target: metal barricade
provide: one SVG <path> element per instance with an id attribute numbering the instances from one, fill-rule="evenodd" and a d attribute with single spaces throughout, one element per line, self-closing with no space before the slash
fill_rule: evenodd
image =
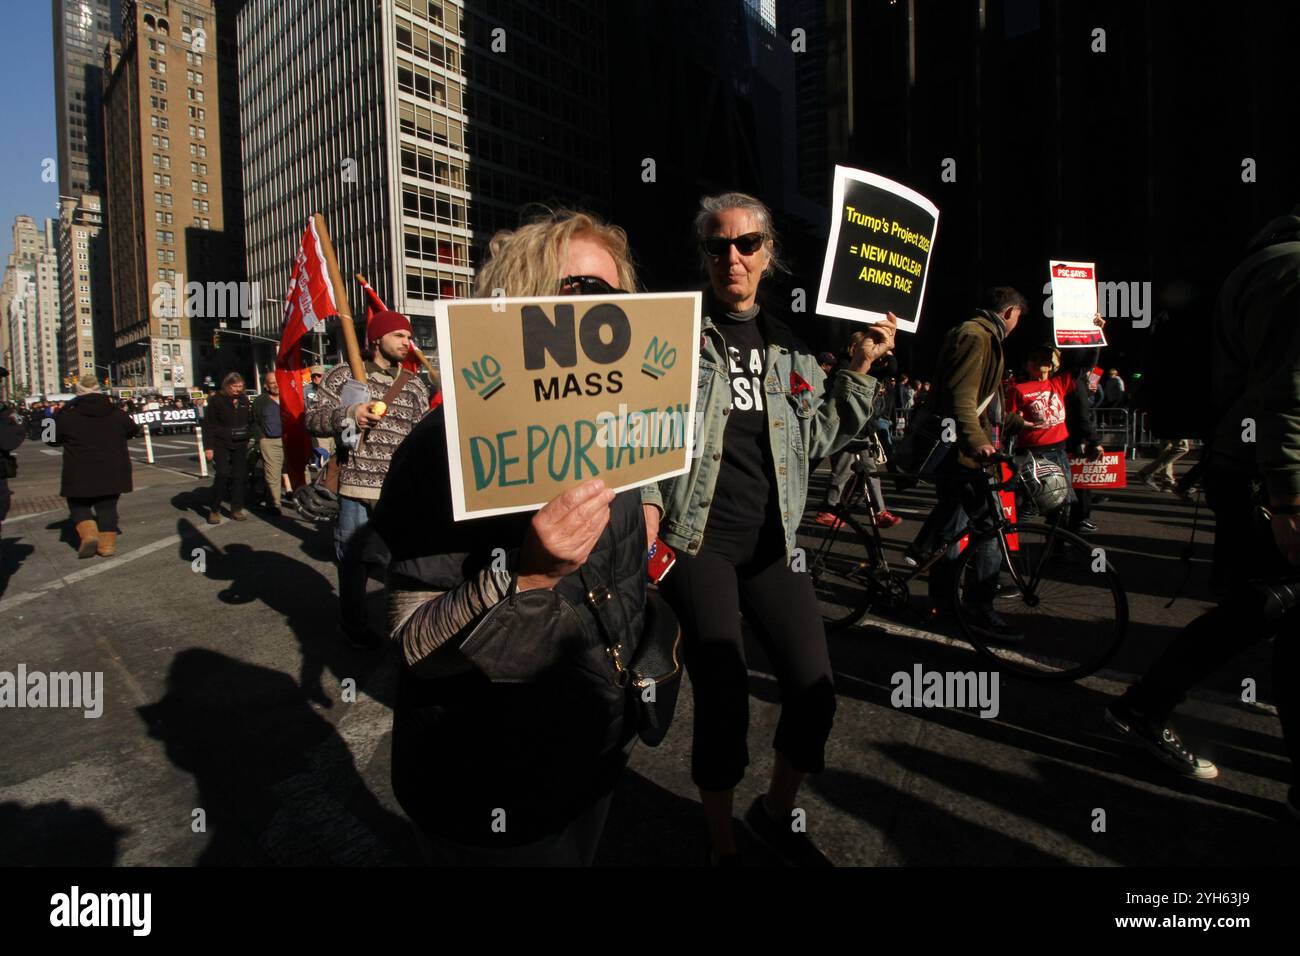
<path id="1" fill-rule="evenodd" d="M 1090 409 L 1093 427 L 1102 445 L 1107 448 L 1123 448 L 1127 457 L 1132 458 L 1134 449 L 1131 442 L 1129 409 L 1116 407 Z"/>

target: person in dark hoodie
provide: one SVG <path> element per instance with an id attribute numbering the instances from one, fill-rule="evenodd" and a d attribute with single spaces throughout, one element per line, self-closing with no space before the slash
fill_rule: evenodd
<path id="1" fill-rule="evenodd" d="M 139 432 L 139 426 L 116 406 L 111 398 L 101 393 L 95 376 L 87 373 L 76 386 L 77 398 L 55 416 L 54 443 L 63 449 L 60 495 L 66 498 L 78 538 L 78 557 L 111 556 L 116 553 L 116 538 L 119 530 L 117 506 L 120 496 L 133 490 L 132 471 L 127 442 Z"/>
<path id="2" fill-rule="evenodd" d="M 1204 413 L 1210 423 L 1202 464 L 1203 488 L 1216 519 L 1214 563 L 1223 594 L 1217 605 L 1190 623 L 1140 680 L 1106 708 L 1104 718 L 1116 731 L 1145 747 L 1162 762 L 1184 776 L 1210 780 L 1219 774 L 1213 762 L 1192 753 L 1168 722 L 1187 692 L 1258 641 L 1274 637 L 1274 690 L 1292 775 L 1287 805 L 1291 815 L 1300 821 L 1300 726 L 1297 722 L 1297 675 L 1300 670 L 1300 648 L 1295 639 L 1300 623 L 1300 324 L 1300 204 L 1290 214 L 1274 220 L 1248 244 L 1244 258 L 1224 282 L 1215 307 L 1209 349 L 1212 358 L 1208 407 Z"/>

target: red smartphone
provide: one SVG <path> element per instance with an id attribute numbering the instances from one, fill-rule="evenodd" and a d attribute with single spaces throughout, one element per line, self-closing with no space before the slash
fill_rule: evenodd
<path id="1" fill-rule="evenodd" d="M 656 584 L 660 583 L 674 565 L 676 560 L 675 552 L 661 540 L 657 538 L 648 552 L 647 569 L 649 579 Z"/>

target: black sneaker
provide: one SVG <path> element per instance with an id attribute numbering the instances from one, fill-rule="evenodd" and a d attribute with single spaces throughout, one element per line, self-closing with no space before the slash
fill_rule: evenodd
<path id="1" fill-rule="evenodd" d="M 967 624 L 977 635 L 987 640 L 1000 643 L 1018 643 L 1024 640 L 1024 635 L 1007 622 L 990 608 L 982 609 L 971 608 L 968 612 Z"/>
<path id="2" fill-rule="evenodd" d="M 1103 713 L 1106 723 L 1122 735 L 1132 737 L 1164 764 L 1186 777 L 1205 780 L 1215 779 L 1219 774 L 1217 766 L 1206 759 L 1197 757 L 1189 750 L 1170 725 L 1160 726 L 1120 698 L 1110 704 Z"/>
<path id="3" fill-rule="evenodd" d="M 1070 529 L 1077 534 L 1089 534 L 1098 532 L 1099 528 L 1094 524 L 1087 520 L 1082 520 Z"/>
<path id="4" fill-rule="evenodd" d="M 912 545 L 908 545 L 903 552 L 903 560 L 906 565 L 910 567 L 918 567 L 925 557 L 924 553 Z"/>
<path id="5" fill-rule="evenodd" d="M 749 831 L 775 854 L 785 865 L 793 867 L 830 867 L 834 865 L 816 847 L 806 832 L 798 832 L 793 829 L 793 821 L 785 823 L 773 819 L 766 810 L 764 795 L 759 795 L 745 814 L 744 822 Z"/>

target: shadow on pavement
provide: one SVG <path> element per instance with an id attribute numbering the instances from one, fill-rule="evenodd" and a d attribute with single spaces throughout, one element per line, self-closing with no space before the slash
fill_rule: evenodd
<path id="1" fill-rule="evenodd" d="M 170 762 L 196 777 L 197 807 L 204 810 L 208 843 L 196 861 L 198 865 L 382 865 L 420 862 L 408 821 L 382 807 L 358 773 L 348 747 L 332 725 L 312 709 L 301 688 L 285 674 L 202 649 L 188 649 L 175 656 L 169 669 L 164 699 L 137 709 L 153 738 L 163 742 Z"/>
<path id="2" fill-rule="evenodd" d="M 0 598 L 6 592 L 10 579 L 17 572 L 23 561 L 34 553 L 35 547 L 31 545 L 18 543 L 22 538 L 8 538 L 0 541 Z"/>
<path id="3" fill-rule="evenodd" d="M 912 793 L 835 768 L 810 779 L 810 785 L 830 801 L 882 829 L 902 854 L 904 863 L 935 865 L 956 862 L 1026 865 L 1074 862 L 1080 848 L 1053 855 L 1053 839 L 1037 833 L 1044 828 L 1123 865 L 1281 864 L 1292 860 L 1300 834 L 1279 829 L 1280 802 L 1267 796 L 1256 778 L 1287 783 L 1290 768 L 1278 737 L 1181 713 L 1174 720 L 1198 750 L 1236 776 L 1233 784 L 1189 780 L 1168 772 L 1143 751 L 1106 730 L 1101 717 L 1109 695 L 1079 684 L 1047 685 L 1003 676 L 1000 682 L 1000 710 L 996 719 L 981 719 L 970 712 L 938 708 L 915 709 L 908 716 L 974 739 L 973 751 L 997 755 L 987 744 L 1030 755 L 1031 777 L 893 741 L 873 746 L 908 777 L 924 776 L 958 793 L 954 804 L 970 803 L 970 813 L 956 814 Z M 893 672 L 909 672 L 915 663 L 942 672 L 987 670 L 989 665 L 972 651 L 864 629 L 832 636 L 830 646 L 838 696 L 893 711 Z M 757 642 L 747 642 L 751 694 L 758 700 L 779 703 L 780 692 Z M 1107 809 L 1111 835 L 1091 833 L 1092 808 Z M 1003 825 L 990 827 L 965 819 L 973 812 L 998 814 Z M 1014 818 L 1029 819 L 1025 840 L 1006 835 Z M 1123 840 L 1115 839 L 1117 821 L 1125 826 Z"/>
<path id="4" fill-rule="evenodd" d="M 299 645 L 301 657 L 300 684 L 309 699 L 327 707 L 333 706 L 320 681 L 326 668 L 339 680 L 350 677 L 365 685 L 364 676 L 374 669 L 379 657 L 374 651 L 357 651 L 345 644 L 338 632 L 337 600 L 332 582 L 311 566 L 294 557 L 272 550 L 259 550 L 239 541 L 227 544 L 223 550 L 186 519 L 178 520 L 178 533 L 181 538 L 180 555 L 183 561 L 192 562 L 194 549 L 201 546 L 207 552 L 205 577 L 229 583 L 217 596 L 225 604 L 241 604 L 258 601 L 280 614 Z M 385 706 L 392 707 L 392 688 L 385 683 L 373 688 L 366 686 Z"/>
<path id="5" fill-rule="evenodd" d="M 106 867 L 114 864 L 118 856 L 120 840 L 130 831 L 111 825 L 96 808 L 74 806 L 61 800 L 26 806 L 13 802 L 0 803 L 0 866 L 21 866 Z"/>

